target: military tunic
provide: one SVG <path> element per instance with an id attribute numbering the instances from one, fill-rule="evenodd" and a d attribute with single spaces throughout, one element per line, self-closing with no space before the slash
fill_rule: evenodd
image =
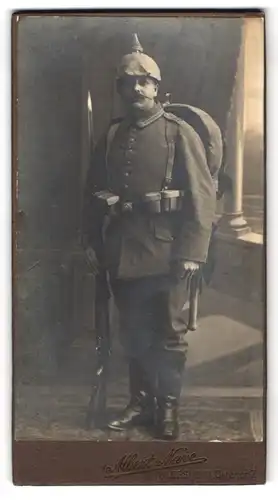
<path id="1" fill-rule="evenodd" d="M 99 142 L 94 153 L 85 191 L 84 218 L 84 231 L 90 243 L 102 259 L 105 254 L 105 263 L 116 278 L 129 279 L 168 273 L 171 262 L 178 259 L 205 262 L 207 254 L 212 225 L 215 214 L 215 188 L 207 164 L 205 150 L 199 137 L 190 125 L 170 115 L 165 114 L 161 106 L 157 105 L 145 118 L 134 122 L 128 118 L 121 120 L 107 155 L 106 136 Z M 121 197 L 123 201 L 134 200 L 148 192 L 161 191 L 164 182 L 169 152 L 167 140 L 166 126 L 170 129 L 173 137 L 175 152 L 171 189 L 183 189 L 185 193 L 182 212 L 149 215 L 143 211 L 128 213 L 111 221 L 106 233 L 106 242 L 104 251 L 99 247 L 100 239 L 101 216 L 94 204 L 91 194 L 95 191 L 108 189 Z"/>

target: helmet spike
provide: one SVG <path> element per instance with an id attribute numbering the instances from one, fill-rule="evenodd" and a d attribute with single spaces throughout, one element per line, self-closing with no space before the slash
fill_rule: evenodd
<path id="1" fill-rule="evenodd" d="M 143 53 L 143 49 L 139 41 L 138 37 L 136 33 L 133 34 L 132 47 L 132 52 Z"/>

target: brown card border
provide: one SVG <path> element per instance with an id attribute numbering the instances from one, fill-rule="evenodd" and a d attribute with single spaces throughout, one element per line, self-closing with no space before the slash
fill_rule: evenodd
<path id="1" fill-rule="evenodd" d="M 169 443 L 156 441 L 150 442 L 135 442 L 125 441 L 119 442 L 79 441 L 17 441 L 12 437 L 13 483 L 17 485 L 123 485 L 188 484 L 219 485 L 264 484 L 266 479 L 266 342 L 265 340 L 264 379 L 264 442 L 233 442 L 229 443 L 203 442 L 190 443 L 180 442 Z M 26 10 L 15 11 L 12 15 L 12 197 L 13 279 L 15 266 L 14 254 L 15 246 L 16 199 L 17 145 L 16 87 L 17 67 L 16 62 L 17 16 L 73 16 L 159 16 L 262 17 L 265 21 L 265 12 L 261 9 L 151 9 L 147 10 L 139 9 L 129 10 L 119 9 L 45 10 Z M 13 341 L 15 319 L 13 314 Z M 15 304 L 14 287 L 13 289 L 13 305 Z"/>
<path id="2" fill-rule="evenodd" d="M 116 485 L 195 484 L 211 485 L 224 484 L 265 484 L 265 444 L 241 442 L 233 443 L 187 443 L 139 442 L 60 442 L 38 441 L 13 441 L 13 480 L 16 485 Z"/>

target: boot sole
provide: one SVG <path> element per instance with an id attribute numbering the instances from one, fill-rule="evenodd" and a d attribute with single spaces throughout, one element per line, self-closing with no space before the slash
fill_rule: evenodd
<path id="1" fill-rule="evenodd" d="M 157 439 L 169 441 L 173 441 L 178 439 L 180 434 L 179 429 L 172 430 L 174 431 L 172 432 L 170 431 L 168 432 L 162 429 L 160 428 L 162 427 L 157 427 L 156 430 L 155 436 Z"/>
<path id="2" fill-rule="evenodd" d="M 112 423 L 107 424 L 107 427 L 112 430 L 119 431 L 119 432 L 127 430 L 138 427 L 153 427 L 155 424 L 154 420 L 148 420 L 139 422 L 134 421 L 129 423 L 124 426 L 113 425 Z"/>
<path id="3" fill-rule="evenodd" d="M 108 424 L 107 427 L 108 429 L 120 432 L 127 430 L 131 428 L 131 426 L 122 427 L 116 426 L 111 425 L 113 424 Z"/>

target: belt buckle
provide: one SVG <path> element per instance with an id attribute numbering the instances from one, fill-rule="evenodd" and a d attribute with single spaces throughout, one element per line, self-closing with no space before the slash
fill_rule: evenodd
<path id="1" fill-rule="evenodd" d="M 125 212 L 132 212 L 132 202 L 122 202 L 122 211 Z"/>

